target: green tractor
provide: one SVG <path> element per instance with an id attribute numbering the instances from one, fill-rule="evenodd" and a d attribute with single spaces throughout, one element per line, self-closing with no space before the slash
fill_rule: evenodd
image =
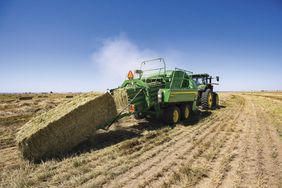
<path id="1" fill-rule="evenodd" d="M 120 87 L 111 91 L 113 94 L 119 90 L 123 90 L 127 93 L 128 101 L 125 108 L 129 109 L 129 113 L 124 115 L 133 114 L 138 119 L 147 117 L 162 118 L 165 123 L 170 124 L 176 124 L 177 122 L 190 119 L 193 113 L 198 111 L 197 101 L 198 97 L 198 87 L 192 77 L 193 73 L 185 70 L 176 68 L 173 70 L 166 70 L 166 65 L 163 58 L 159 58 L 141 62 L 141 68 L 137 70 L 136 69 L 134 74 L 130 71 L 128 74 L 128 79 L 124 81 Z M 154 62 L 159 62 L 160 67 L 146 68 L 146 65 L 155 65 Z"/>
<path id="2" fill-rule="evenodd" d="M 216 79 L 217 82 L 219 82 L 219 76 L 213 77 L 206 73 L 202 73 L 204 74 L 193 74 L 192 77 L 198 87 L 198 92 L 197 105 L 202 107 L 202 109 L 207 110 L 212 109 L 216 109 L 219 105 L 219 98 L 217 93 L 215 92 L 214 91 L 214 85 L 219 85 L 216 83 L 212 83 L 212 79 Z"/>

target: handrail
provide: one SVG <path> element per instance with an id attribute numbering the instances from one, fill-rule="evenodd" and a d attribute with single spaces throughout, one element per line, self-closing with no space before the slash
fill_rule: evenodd
<path id="1" fill-rule="evenodd" d="M 172 77 L 172 79 L 170 84 L 170 88 L 168 89 L 171 89 L 174 78 L 175 72 L 174 70 Z"/>
<path id="2" fill-rule="evenodd" d="M 148 62 L 157 61 L 163 62 L 163 68 L 160 69 L 164 69 L 164 73 L 166 73 L 166 64 L 164 58 L 154 58 L 156 59 L 152 59 L 141 62 L 140 69 L 141 71 L 142 69 L 142 65 L 144 65 Z"/>

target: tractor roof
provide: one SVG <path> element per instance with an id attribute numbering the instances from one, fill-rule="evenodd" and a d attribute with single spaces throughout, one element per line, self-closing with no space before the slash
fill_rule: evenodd
<path id="1" fill-rule="evenodd" d="M 207 77 L 211 76 L 209 74 L 205 73 L 202 73 L 198 74 L 193 74 L 192 77 L 195 78 Z"/>

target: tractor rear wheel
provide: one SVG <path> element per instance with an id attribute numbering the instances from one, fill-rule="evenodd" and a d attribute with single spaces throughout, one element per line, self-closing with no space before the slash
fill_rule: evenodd
<path id="1" fill-rule="evenodd" d="M 190 119 L 191 115 L 191 108 L 189 104 L 184 104 L 180 105 L 180 108 L 181 120 L 184 120 L 185 121 Z"/>
<path id="2" fill-rule="evenodd" d="M 180 109 L 176 106 L 172 105 L 174 106 L 171 106 L 167 108 L 164 110 L 163 117 L 164 123 L 171 125 L 173 125 L 179 122 L 180 118 Z"/>
<path id="3" fill-rule="evenodd" d="M 214 109 L 218 108 L 219 104 L 219 98 L 218 94 L 214 92 L 213 95 L 213 109 Z"/>
<path id="4" fill-rule="evenodd" d="M 210 89 L 207 89 L 206 91 L 202 93 L 201 100 L 201 104 L 203 109 L 206 110 L 211 109 L 213 104 L 213 100 L 212 93 Z"/>

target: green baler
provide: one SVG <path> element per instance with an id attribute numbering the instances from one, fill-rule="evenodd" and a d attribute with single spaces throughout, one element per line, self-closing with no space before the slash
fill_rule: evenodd
<path id="1" fill-rule="evenodd" d="M 138 119 L 147 117 L 162 118 L 166 124 L 174 124 L 182 120 L 189 120 L 193 112 L 198 110 L 197 104 L 198 92 L 198 88 L 192 77 L 192 72 L 176 68 L 173 70 L 166 70 L 166 65 L 163 58 L 160 58 L 142 62 L 140 69 L 135 71 L 135 79 L 131 70 L 128 75 L 128 79 L 124 81 L 120 87 L 112 91 L 113 93 L 117 90 L 122 90 L 126 91 L 128 98 L 128 105 L 124 109 L 129 109 L 127 113 L 121 113 L 119 117 L 132 114 Z M 144 68 L 145 65 L 154 63 L 155 62 L 163 63 L 161 67 L 149 69 Z"/>

